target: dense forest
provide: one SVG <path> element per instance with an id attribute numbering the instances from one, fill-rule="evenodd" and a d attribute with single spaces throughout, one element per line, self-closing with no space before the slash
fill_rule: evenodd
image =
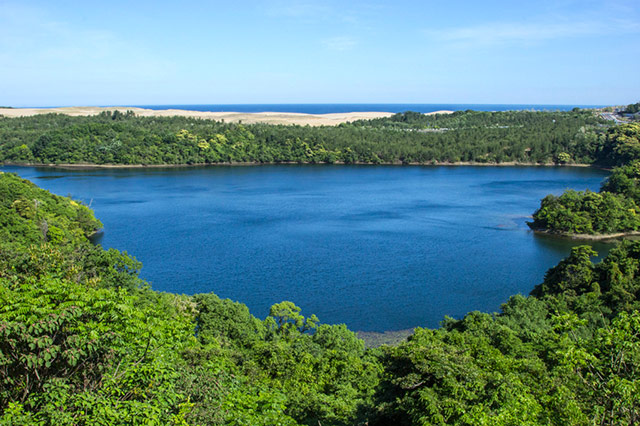
<path id="1" fill-rule="evenodd" d="M 343 325 L 327 325 L 287 300 L 274 305 L 265 319 L 254 317 L 245 305 L 209 294 L 181 295 L 157 292 L 137 276 L 142 265 L 130 254 L 92 244 L 90 238 L 102 225 L 89 208 L 78 201 L 54 195 L 13 174 L 0 172 L 0 425 L 414 425 L 636 425 L 640 419 L 640 241 L 623 241 L 598 263 L 591 261 L 596 254 L 589 246 L 576 246 L 568 257 L 547 272 L 542 283 L 532 283 L 530 296 L 514 295 L 495 314 L 472 312 L 460 319 L 445 318 L 440 329 L 418 329 L 403 343 L 370 349 Z M 470 111 L 446 115 L 399 114 L 389 118 L 352 123 L 332 128 L 228 124 L 180 118 L 143 118 L 117 113 L 88 118 L 51 115 L 21 119 L 0 119 L 0 157 L 3 161 L 57 163 L 82 162 L 136 164 L 250 161 L 343 162 L 414 162 L 467 160 L 466 152 L 476 161 L 585 162 L 617 167 L 598 193 L 570 191 L 561 196 L 545 198 L 531 226 L 563 233 L 603 233 L 639 229 L 640 124 L 606 127 L 591 112 L 543 113 L 479 113 Z"/>
<path id="2" fill-rule="evenodd" d="M 610 177 L 604 182 L 599 193 L 568 191 L 560 196 L 549 195 L 542 200 L 540 208 L 533 214 L 533 221 L 528 224 L 532 229 L 561 234 L 610 234 L 636 232 L 640 227 L 640 123 L 628 123 L 610 129 L 597 152 L 596 163 L 605 166 L 615 166 Z"/>
<path id="3" fill-rule="evenodd" d="M 449 114 L 427 115 L 411 112 L 397 114 L 388 118 L 317 127 L 256 124 L 246 125 L 180 117 L 137 117 L 134 113 L 106 112 L 90 117 L 73 117 L 55 114 L 18 118 L 0 118 L 0 162 L 51 164 L 75 164 L 79 163 L 136 165 L 244 163 L 343 163 L 394 164 L 411 163 L 428 164 L 461 162 L 492 163 L 516 162 L 530 164 L 593 163 L 610 123 L 600 118 L 591 110 L 576 110 L 565 112 L 515 111 L 493 112 L 462 111 Z"/>
<path id="4" fill-rule="evenodd" d="M 640 102 L 633 104 L 626 105 L 628 106 L 622 112 L 634 114 L 638 112 L 640 112 Z"/>
<path id="5" fill-rule="evenodd" d="M 164 425 L 412 425 L 624 425 L 640 422 L 640 242 L 623 242 L 596 265 L 590 259 L 596 254 L 588 245 L 574 248 L 570 256 L 549 271 L 528 297 L 512 296 L 496 314 L 472 312 L 460 320 L 445 318 L 440 329 L 417 329 L 404 344 L 369 348 L 343 325 L 326 325 L 286 300 L 273 306 L 265 320 L 252 316 L 245 305 L 208 294 L 189 296 L 155 292 L 137 276 L 141 264 L 126 253 L 93 245 L 88 238 L 102 226 L 89 209 L 76 201 L 47 192 L 12 174 L 0 173 L 0 425 L 126 425 L 137 424 Z"/>

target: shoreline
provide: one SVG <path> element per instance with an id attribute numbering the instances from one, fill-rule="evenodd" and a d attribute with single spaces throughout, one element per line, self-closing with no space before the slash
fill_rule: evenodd
<path id="1" fill-rule="evenodd" d="M 45 114 L 62 114 L 72 116 L 94 116 L 104 112 L 112 112 L 117 111 L 124 113 L 131 110 L 137 117 L 183 117 L 234 123 L 283 125 L 336 126 L 340 124 L 360 120 L 391 117 L 396 113 L 371 111 L 365 112 L 356 112 L 316 114 L 277 112 L 259 112 L 255 113 L 198 111 L 175 109 L 156 110 L 137 107 L 69 107 L 47 108 L 0 108 L 0 117 L 14 118 L 34 116 Z M 426 115 L 443 114 L 449 114 L 454 112 L 449 110 L 441 110 L 424 114 Z"/>
<path id="2" fill-rule="evenodd" d="M 413 334 L 418 327 L 414 327 L 414 328 L 384 331 L 356 331 L 357 337 L 365 342 L 366 347 L 370 348 L 374 348 L 386 345 L 396 345 L 407 340 L 409 336 Z"/>
<path id="3" fill-rule="evenodd" d="M 542 164 L 538 163 L 514 162 L 490 163 L 468 162 L 431 162 L 423 163 L 411 162 L 407 163 L 399 162 L 365 163 L 364 162 L 346 163 L 337 161 L 333 163 L 322 163 L 276 162 L 236 162 L 214 163 L 174 164 L 105 164 L 83 163 L 63 163 L 59 164 L 51 163 L 32 163 L 10 162 L 1 162 L 0 166 L 40 167 L 72 169 L 129 169 L 180 168 L 203 167 L 248 167 L 278 165 L 303 165 L 307 166 L 312 165 L 326 166 L 333 165 L 382 166 L 411 166 L 434 167 L 550 167 L 572 167 L 589 168 L 587 167 L 599 168 L 606 171 L 607 169 L 592 164 L 582 163 L 563 164 L 547 163 Z"/>
<path id="4" fill-rule="evenodd" d="M 548 230 L 533 230 L 534 233 L 542 235 L 552 236 L 574 240 L 589 241 L 598 241 L 603 242 L 620 240 L 620 239 L 628 237 L 636 237 L 640 236 L 640 231 L 633 231 L 621 232 L 609 234 L 580 234 L 562 233 L 558 233 L 552 232 Z"/>

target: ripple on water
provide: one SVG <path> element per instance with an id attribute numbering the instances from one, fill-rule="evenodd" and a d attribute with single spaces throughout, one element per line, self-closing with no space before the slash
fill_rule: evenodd
<path id="1" fill-rule="evenodd" d="M 3 166 L 1 170 L 14 172 L 57 194 L 68 194 L 91 203 L 104 227 L 101 244 L 130 252 L 145 264 L 140 274 L 158 290 L 190 294 L 213 291 L 222 297 L 247 303 L 252 313 L 263 318 L 272 304 L 287 299 L 302 307 L 304 315 L 317 314 L 324 323 L 346 323 L 351 329 L 367 331 L 403 330 L 418 326 L 436 327 L 446 314 L 458 318 L 470 310 L 494 311 L 514 293 L 526 294 L 543 279 L 545 271 L 569 253 L 571 246 L 582 243 L 531 234 L 525 223 L 547 193 L 560 193 L 567 187 L 597 191 L 606 173 L 595 169 L 524 167 L 403 167 L 313 166 L 221 167 L 178 169 L 116 169 L 83 171 Z M 607 244 L 596 243 L 596 250 L 606 254 Z"/>

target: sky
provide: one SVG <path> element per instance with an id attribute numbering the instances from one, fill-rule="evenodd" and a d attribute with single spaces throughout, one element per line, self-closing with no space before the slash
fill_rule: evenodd
<path id="1" fill-rule="evenodd" d="M 30 106 L 292 103 L 452 103 L 614 105 L 640 102 L 640 0 L 466 1 L 364 1 L 286 0 L 226 1 L 101 0 L 69 1 L 0 0 L 0 105 L 19 107 Z"/>

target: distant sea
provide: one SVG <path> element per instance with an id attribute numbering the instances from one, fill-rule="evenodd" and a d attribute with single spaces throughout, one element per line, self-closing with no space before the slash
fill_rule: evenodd
<path id="1" fill-rule="evenodd" d="M 554 105 L 532 104 L 390 104 L 385 104 L 222 104 L 200 105 L 128 105 L 130 106 L 156 110 L 169 109 L 177 109 L 199 111 L 222 112 L 242 112 L 246 113 L 269 112 L 303 113 L 312 114 L 317 114 L 376 111 L 393 113 L 411 111 L 426 113 L 443 110 L 462 111 L 466 110 L 489 111 L 524 110 L 549 111 L 567 111 L 576 107 L 583 108 L 592 108 L 603 107 L 599 105 Z"/>

